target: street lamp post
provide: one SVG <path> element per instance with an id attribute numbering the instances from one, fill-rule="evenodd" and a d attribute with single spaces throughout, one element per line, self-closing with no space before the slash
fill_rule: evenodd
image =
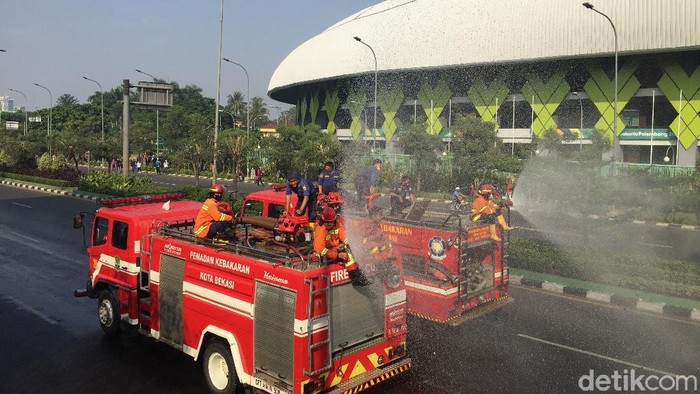
<path id="1" fill-rule="evenodd" d="M 613 29 L 615 46 L 614 57 L 614 119 L 613 117 L 614 125 L 613 146 L 612 159 L 614 161 L 623 161 L 623 156 L 618 157 L 619 153 L 621 153 L 621 149 L 620 142 L 617 130 L 618 116 L 618 38 L 616 28 L 611 19 L 605 14 L 595 9 L 591 3 L 585 2 L 583 6 L 601 15 L 607 19 Z"/>
<path id="2" fill-rule="evenodd" d="M 27 123 L 28 119 L 27 112 L 27 99 L 26 95 L 22 92 L 21 91 L 10 88 L 9 89 L 9 90 L 20 94 L 24 97 L 25 101 L 25 106 L 24 110 L 25 114 L 24 131 L 24 136 L 28 135 L 27 134 Z"/>
<path id="3" fill-rule="evenodd" d="M 250 125 L 251 121 L 250 116 L 250 80 L 249 75 L 245 67 L 238 63 L 231 60 L 227 58 L 222 59 L 227 62 L 238 66 L 243 69 L 246 76 L 247 83 L 246 100 L 246 135 L 248 141 L 250 137 Z M 248 157 L 248 153 L 246 151 L 246 173 L 250 170 Z"/>
<path id="4" fill-rule="evenodd" d="M 227 62 L 238 66 L 243 69 L 246 76 L 247 82 L 246 105 L 246 127 L 247 137 L 249 137 L 250 125 L 251 120 L 250 117 L 250 82 L 249 75 L 245 67 L 238 63 L 231 60 L 227 58 L 222 59 Z"/>
<path id="5" fill-rule="evenodd" d="M 101 139 L 104 143 L 104 102 L 103 98 L 104 92 L 102 87 L 100 83 L 95 80 L 92 79 L 85 76 L 82 77 L 82 78 L 89 81 L 96 83 L 100 89 L 101 95 Z"/>
<path id="6" fill-rule="evenodd" d="M 234 115 L 230 112 L 222 110 L 220 110 L 221 113 L 225 113 L 230 115 L 232 117 L 232 121 L 235 128 L 235 119 Z"/>
<path id="7" fill-rule="evenodd" d="M 674 146 L 669 146 L 666 151 L 665 154 L 665 156 L 663 160 L 667 163 L 671 161 L 671 159 L 668 155 L 668 153 L 670 149 L 674 149 Z M 674 151 L 674 156 L 675 154 L 675 149 Z"/>
<path id="8" fill-rule="evenodd" d="M 49 118 L 47 124 L 47 136 L 51 136 L 52 110 L 53 102 L 52 93 L 48 88 L 44 86 L 37 83 L 34 83 L 35 86 L 40 87 L 44 89 L 49 93 L 51 102 L 50 101 L 49 114 Z"/>
<path id="9" fill-rule="evenodd" d="M 578 99 L 580 106 L 580 122 L 579 133 L 580 147 L 580 151 L 582 151 L 582 139 L 583 119 L 583 114 L 582 99 L 578 92 L 573 92 L 573 96 L 574 94 Z"/>
<path id="10" fill-rule="evenodd" d="M 279 126 L 279 119 L 281 116 L 281 106 L 268 106 L 271 108 L 277 109 L 278 112 L 277 123 Z"/>
<path id="11" fill-rule="evenodd" d="M 361 39 L 360 37 L 355 36 L 354 39 L 364 45 L 368 47 L 371 51 L 374 58 L 375 67 L 374 76 L 374 123 L 373 127 L 374 129 L 372 134 L 373 136 L 373 146 L 372 150 L 374 151 L 376 144 L 377 120 L 377 71 L 378 71 L 376 54 L 372 47 Z"/>
<path id="12" fill-rule="evenodd" d="M 156 109 L 156 127 L 157 125 L 156 134 L 156 160 L 160 159 L 159 158 L 159 111 L 160 110 Z M 142 71 L 138 69 L 135 69 L 136 73 L 137 72 L 145 75 L 150 76 L 155 83 L 156 79 L 153 75 Z"/>

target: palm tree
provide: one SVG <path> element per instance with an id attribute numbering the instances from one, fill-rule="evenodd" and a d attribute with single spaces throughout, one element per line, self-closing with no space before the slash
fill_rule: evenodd
<path id="1" fill-rule="evenodd" d="M 235 91 L 232 95 L 230 94 L 228 95 L 226 109 L 232 112 L 234 116 L 240 119 L 244 118 L 246 113 L 245 102 L 245 97 L 241 91 Z"/>
<path id="2" fill-rule="evenodd" d="M 267 106 L 263 103 L 262 98 L 255 97 L 251 100 L 250 115 L 252 124 L 256 120 L 260 119 L 256 124 L 261 124 L 267 122 L 268 118 L 268 110 Z"/>
<path id="3" fill-rule="evenodd" d="M 79 103 L 79 100 L 75 97 L 69 94 L 64 94 L 60 96 L 59 96 L 56 101 L 56 106 L 67 106 L 74 105 Z"/>

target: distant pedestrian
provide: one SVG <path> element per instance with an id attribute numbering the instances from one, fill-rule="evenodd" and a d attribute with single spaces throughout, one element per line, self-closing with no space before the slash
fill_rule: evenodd
<path id="1" fill-rule="evenodd" d="M 142 164 L 140 160 L 137 160 L 136 165 L 136 172 L 140 172 L 141 170 L 141 168 Z"/>
<path id="2" fill-rule="evenodd" d="M 155 169 L 157 174 L 160 174 L 161 172 L 161 162 L 157 159 L 156 158 L 155 165 Z"/>
<path id="3" fill-rule="evenodd" d="M 258 166 L 255 170 L 256 184 L 262 186 L 263 184 L 262 178 L 263 174 L 262 169 L 259 167 Z"/>
<path id="4" fill-rule="evenodd" d="M 166 172 L 167 172 L 169 165 L 167 158 L 163 163 L 163 171 Z"/>

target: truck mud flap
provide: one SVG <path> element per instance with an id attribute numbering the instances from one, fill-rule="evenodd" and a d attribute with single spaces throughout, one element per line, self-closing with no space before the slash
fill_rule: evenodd
<path id="1" fill-rule="evenodd" d="M 378 368 L 355 377 L 339 385 L 327 393 L 331 394 L 351 394 L 358 393 L 408 371 L 412 367 L 411 358 L 405 358 L 384 368 Z"/>
<path id="2" fill-rule="evenodd" d="M 446 322 L 448 324 L 453 327 L 458 326 L 475 318 L 492 312 L 501 308 L 514 301 L 514 297 L 508 296 L 507 297 L 497 300 L 492 301 L 481 305 L 470 310 L 465 312 L 460 316 L 453 318 Z"/>

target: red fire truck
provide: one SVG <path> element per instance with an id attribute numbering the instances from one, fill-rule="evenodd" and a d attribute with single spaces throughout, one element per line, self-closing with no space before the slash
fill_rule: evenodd
<path id="1" fill-rule="evenodd" d="M 243 219 L 223 238 L 210 241 L 194 238 L 192 230 L 194 219 L 202 204 L 178 199 L 176 194 L 104 200 L 94 215 L 89 253 L 87 288 L 75 291 L 75 295 L 98 299 L 98 320 L 108 336 L 130 327 L 201 361 L 209 389 L 216 393 L 232 392 L 241 385 L 271 393 L 358 392 L 410 369 L 411 361 L 406 354 L 406 293 L 399 266 L 392 264 L 369 286 L 353 286 L 343 266 L 323 262 L 313 251 L 305 237 L 285 237 L 252 219 Z M 85 230 L 83 213 L 75 218 L 74 227 Z"/>
<path id="2" fill-rule="evenodd" d="M 404 219 L 385 215 L 382 228 L 403 266 L 409 313 L 433 321 L 455 325 L 503 306 L 513 300 L 508 297 L 508 268 L 504 260 L 503 242 L 491 240 L 488 225 L 474 223 L 465 216 L 454 212 L 441 215 L 426 214 L 427 202 L 416 202 L 424 206 L 412 210 Z M 279 217 L 284 210 L 285 196 L 283 184 L 274 184 L 270 189 L 251 193 L 244 199 L 243 216 Z M 348 231 L 366 226 L 366 214 L 346 204 L 343 209 Z M 500 238 L 504 236 L 499 227 L 498 232 Z M 296 202 L 293 194 L 292 205 Z"/>

